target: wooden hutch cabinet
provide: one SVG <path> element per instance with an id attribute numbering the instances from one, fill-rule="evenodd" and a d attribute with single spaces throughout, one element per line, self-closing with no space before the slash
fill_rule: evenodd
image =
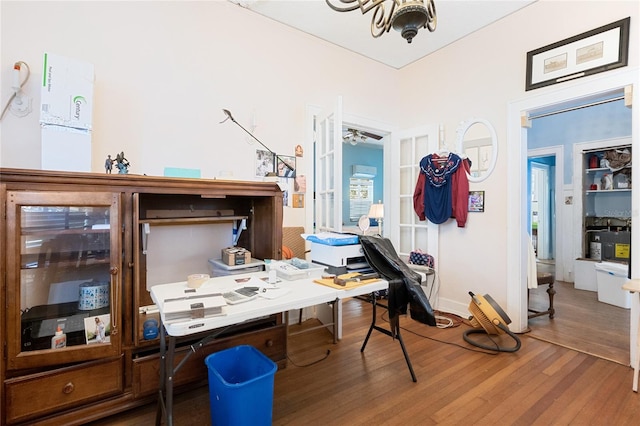
<path id="1" fill-rule="evenodd" d="M 144 321 L 159 317 L 149 294 L 149 288 L 156 284 L 186 280 L 187 274 L 207 272 L 209 259 L 219 258 L 221 249 L 230 245 L 238 234 L 237 245 L 249 249 L 256 259 L 281 259 L 283 194 L 275 183 L 153 177 L 148 176 L 77 173 L 16 169 L 0 169 L 0 200 L 2 208 L 0 258 L 0 332 L 1 352 L 0 424 L 81 424 L 156 400 L 159 382 L 159 339 L 144 335 Z M 209 353 L 240 344 L 253 344 L 282 367 L 286 365 L 286 328 L 281 315 L 274 315 L 239 326 L 201 349 L 182 367 L 176 378 L 176 387 L 206 383 L 207 373 L 204 359 Z M 180 340 L 176 365 L 202 336 L 195 335 Z"/>

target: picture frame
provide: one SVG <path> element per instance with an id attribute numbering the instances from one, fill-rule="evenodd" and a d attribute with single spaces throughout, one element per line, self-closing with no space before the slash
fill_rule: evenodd
<path id="1" fill-rule="evenodd" d="M 86 344 L 95 344 L 110 343 L 111 325 L 111 321 L 110 314 L 105 314 L 101 315 L 89 316 L 84 319 L 85 338 Z"/>
<path id="2" fill-rule="evenodd" d="M 626 66 L 628 61 L 630 17 L 623 19 L 586 32 L 531 51 L 527 53 L 526 78 L 525 90 L 527 91 L 599 73 Z"/>
<path id="3" fill-rule="evenodd" d="M 468 212 L 484 212 L 485 195 L 485 191 L 469 191 L 468 206 Z"/>
<path id="4" fill-rule="evenodd" d="M 255 175 L 257 177 L 263 177 L 267 176 L 274 171 L 274 154 L 269 151 L 257 149 L 256 152 Z"/>
<path id="5" fill-rule="evenodd" d="M 295 208 L 304 208 L 304 198 L 305 194 L 301 193 L 294 193 L 292 197 L 292 207 Z"/>
<path id="6" fill-rule="evenodd" d="M 277 176 L 287 178 L 296 178 L 296 156 L 287 156 L 277 155 Z"/>

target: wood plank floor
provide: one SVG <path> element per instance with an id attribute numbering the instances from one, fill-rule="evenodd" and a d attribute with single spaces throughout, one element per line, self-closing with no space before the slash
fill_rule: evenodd
<path id="1" fill-rule="evenodd" d="M 544 316 L 529 319 L 530 336 L 617 362 L 626 365 L 630 365 L 629 346 L 630 310 L 597 301 L 597 292 L 582 290 L 576 290 L 572 283 L 557 281 L 554 285 L 557 292 L 554 299 L 554 305 L 556 312 L 554 319 Z M 530 290 L 529 301 L 529 306 L 534 309 L 543 310 L 547 309 L 549 300 L 546 292 L 547 286 L 543 286 Z"/>
<path id="2" fill-rule="evenodd" d="M 461 333 L 469 327 L 463 323 L 454 328 L 442 329 L 423 325 L 403 317 L 401 321 L 403 337 L 418 379 L 416 383 L 412 381 L 398 342 L 381 333 L 374 332 L 364 352 L 359 352 L 370 321 L 371 305 L 355 298 L 344 302 L 344 319 L 343 340 L 334 345 L 328 332 L 322 329 L 290 338 L 288 367 L 276 372 L 273 399 L 273 425 L 280 425 L 550 425 L 636 425 L 640 416 L 640 395 L 631 391 L 632 369 L 626 366 L 534 338 L 527 334 L 519 335 L 523 346 L 515 353 L 489 353 L 465 342 Z M 207 387 L 202 387 L 177 396 L 174 421 L 176 425 L 211 425 Z M 129 426 L 154 424 L 155 403 L 96 422 L 92 426 Z M 512 345 L 503 335 L 500 339 L 504 345 Z M 386 312 L 379 310 L 382 324 Z"/>

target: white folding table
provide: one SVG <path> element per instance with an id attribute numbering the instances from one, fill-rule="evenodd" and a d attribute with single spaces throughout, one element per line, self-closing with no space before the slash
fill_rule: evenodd
<path id="1" fill-rule="evenodd" d="M 298 280 L 278 282 L 277 287 L 289 290 L 285 294 L 273 299 L 259 297 L 250 301 L 233 305 L 223 306 L 223 315 L 169 322 L 165 321 L 164 301 L 189 295 L 186 281 L 166 284 L 156 285 L 151 288 L 151 296 L 160 313 L 160 336 L 167 334 L 167 339 L 160 337 L 160 386 L 158 398 L 158 410 L 155 423 L 159 425 L 163 416 L 167 425 L 173 425 L 173 380 L 175 375 L 194 352 L 233 326 L 262 317 L 325 303 L 334 303 L 333 313 L 334 341 L 335 341 L 338 310 L 337 305 L 341 299 L 377 292 L 388 288 L 388 282 L 381 280 L 347 289 L 338 289 L 316 283 L 310 278 Z M 197 291 L 208 291 L 217 290 L 221 293 L 239 286 L 237 279 L 245 277 L 265 277 L 264 271 L 255 273 L 211 278 Z M 180 362 L 177 366 L 173 369 L 176 342 L 176 338 L 201 333 L 205 335 Z"/>

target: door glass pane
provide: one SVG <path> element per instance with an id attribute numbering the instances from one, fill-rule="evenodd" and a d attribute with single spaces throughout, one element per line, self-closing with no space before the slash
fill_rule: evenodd
<path id="1" fill-rule="evenodd" d="M 333 213 L 335 210 L 335 193 L 331 192 L 327 194 L 327 224 L 329 229 L 335 229 L 335 216 Z"/>
<path id="2" fill-rule="evenodd" d="M 417 218 L 415 211 L 413 207 L 413 198 L 407 197 L 402 197 L 400 200 L 400 222 L 403 224 L 414 224 L 414 218 Z"/>
<path id="3" fill-rule="evenodd" d="M 327 176 L 326 175 L 327 180 L 327 185 L 326 189 L 336 189 L 334 176 L 335 175 L 334 158 L 334 154 L 332 153 L 326 156 Z"/>
<path id="4" fill-rule="evenodd" d="M 433 255 L 437 254 L 430 251 L 428 240 L 429 230 L 425 225 L 424 227 L 415 227 L 415 248 L 419 248 L 425 252 Z"/>
<path id="5" fill-rule="evenodd" d="M 413 165 L 412 147 L 412 143 L 413 139 L 410 138 L 400 139 L 400 166 Z"/>
<path id="6" fill-rule="evenodd" d="M 413 249 L 412 244 L 412 235 L 414 231 L 412 227 L 404 226 L 400 226 L 400 245 L 399 254 L 406 254 L 410 253 Z"/>
<path id="7" fill-rule="evenodd" d="M 333 117 L 329 117 L 327 121 L 328 121 L 328 126 L 326 135 L 327 143 L 327 151 L 333 151 L 335 143 L 334 136 L 335 123 Z"/>
<path id="8" fill-rule="evenodd" d="M 422 135 L 415 138 L 415 160 L 417 165 L 422 158 L 430 153 L 429 144 L 429 139 L 428 135 Z"/>
<path id="9" fill-rule="evenodd" d="M 325 136 L 327 133 L 327 122 L 325 121 L 320 121 L 319 130 L 319 136 L 320 136 L 316 142 L 317 146 L 318 154 L 323 154 L 326 152 L 327 148 Z"/>
<path id="10" fill-rule="evenodd" d="M 110 226 L 109 207 L 31 206 L 20 206 L 20 308 L 22 313 L 22 350 L 27 351 L 52 348 L 52 337 L 59 328 L 66 336 L 66 346 L 83 345 L 99 341 L 109 341 L 110 321 Z"/>
<path id="11" fill-rule="evenodd" d="M 405 167 L 401 167 L 400 172 L 400 195 L 412 195 L 414 191 L 417 180 L 418 174 L 418 168 L 415 166 L 409 166 Z"/>

